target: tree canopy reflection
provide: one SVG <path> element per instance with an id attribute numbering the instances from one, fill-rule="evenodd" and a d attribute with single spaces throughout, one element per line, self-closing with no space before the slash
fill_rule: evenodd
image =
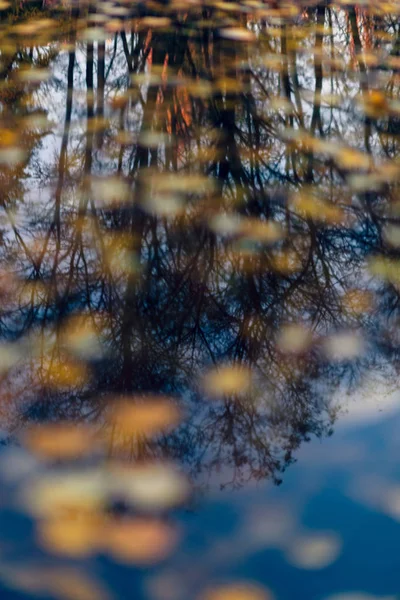
<path id="1" fill-rule="evenodd" d="M 140 461 L 156 456 L 177 460 L 194 476 L 228 470 L 227 483 L 238 485 L 251 478 L 279 478 L 303 439 L 330 434 L 338 408 L 330 402 L 337 388 L 354 389 L 370 370 L 398 369 L 397 335 L 400 231 L 398 221 L 399 38 L 396 3 L 363 5 L 315 3 L 177 3 L 81 3 L 65 8 L 62 32 L 54 34 L 58 8 L 38 9 L 27 4 L 18 10 L 9 5 L 1 29 L 0 141 L 2 226 L 1 319 L 2 348 L 1 415 L 10 439 L 38 420 L 96 423 L 101 431 L 118 398 L 172 397 L 185 417 L 177 429 L 151 439 L 144 435 L 109 436 L 105 454 Z M 244 391 L 223 383 L 224 369 L 230 382 L 239 369 L 249 369 L 253 377 Z M 214 377 L 216 399 L 207 392 L 207 377 Z"/>

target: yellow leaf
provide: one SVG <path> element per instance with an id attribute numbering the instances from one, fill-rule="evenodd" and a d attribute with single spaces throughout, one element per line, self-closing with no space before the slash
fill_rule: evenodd
<path id="1" fill-rule="evenodd" d="M 339 538 L 335 534 L 329 533 L 324 534 L 317 534 L 296 538 L 291 542 L 286 555 L 289 562 L 299 568 L 312 570 L 323 569 L 335 562 L 339 555 L 341 550 L 341 543 Z"/>
<path id="2" fill-rule="evenodd" d="M 369 155 L 365 153 L 358 151 L 354 149 L 342 147 L 336 151 L 335 156 L 336 161 L 341 168 L 348 169 L 368 169 L 372 165 L 372 161 Z"/>
<path id="3" fill-rule="evenodd" d="M 140 465 L 130 466 L 118 465 L 114 465 L 111 470 L 111 485 L 114 492 L 139 509 L 150 510 L 158 510 L 169 509 L 179 505 L 186 500 L 189 492 L 189 487 L 186 478 L 174 468 L 170 465 L 161 463 L 146 463 Z"/>
<path id="4" fill-rule="evenodd" d="M 92 451 L 94 443 L 94 432 L 91 426 L 64 422 L 66 423 L 54 423 L 32 426 L 23 434 L 23 442 L 30 450 L 40 457 L 53 460 L 60 459 L 64 459 L 69 460 L 78 458 Z"/>
<path id="5" fill-rule="evenodd" d="M 228 584 L 213 588 L 201 596 L 201 600 L 272 600 L 272 596 L 269 591 L 255 584 L 238 582 L 239 583 Z"/>
<path id="6" fill-rule="evenodd" d="M 151 564 L 159 561 L 165 558 L 173 549 L 177 541 L 176 531 L 169 525 L 155 519 L 132 518 L 128 519 L 114 520 L 110 521 L 105 530 L 104 543 L 105 547 L 112 555 L 116 560 L 128 563 L 139 564 Z"/>
<path id="7" fill-rule="evenodd" d="M 111 417 L 114 423 L 126 434 L 137 436 L 141 435 L 148 436 L 153 436 L 171 429 L 175 427 L 180 423 L 181 417 L 181 413 L 175 402 L 169 398 L 153 396 L 145 396 L 143 397 L 135 397 L 118 402 L 112 412 Z"/>
<path id="8" fill-rule="evenodd" d="M 312 340 L 312 335 L 311 331 L 301 324 L 294 323 L 282 326 L 279 332 L 277 340 L 277 344 L 281 352 L 297 354 L 304 352 L 309 348 Z"/>
<path id="9" fill-rule="evenodd" d="M 27 485 L 22 491 L 22 501 L 29 512 L 40 517 L 60 516 L 74 512 L 95 512 L 104 506 L 107 491 L 103 475 L 100 471 L 84 471 L 68 472 L 64 474 L 46 475 Z"/>
<path id="10" fill-rule="evenodd" d="M 249 390 L 252 379 L 252 374 L 250 369 L 244 365 L 236 364 L 222 364 L 208 371 L 203 378 L 203 388 L 206 394 L 212 397 L 227 396 L 238 394 L 242 394 Z"/>
<path id="11" fill-rule="evenodd" d="M 120 177 L 112 176 L 114 177 L 100 178 L 93 178 L 91 182 L 92 192 L 94 200 L 99 206 L 116 206 L 127 203 L 131 195 L 129 184 Z"/>
<path id="12" fill-rule="evenodd" d="M 102 354 L 99 339 L 92 318 L 87 315 L 82 314 L 80 315 L 75 315 L 68 319 L 61 331 L 61 339 L 69 351 L 74 354 L 83 358 L 95 358 Z"/>
<path id="13" fill-rule="evenodd" d="M 372 293 L 368 291 L 359 289 L 353 289 L 345 293 L 342 300 L 343 306 L 345 310 L 354 315 L 363 315 L 371 311 L 373 307 L 374 302 Z"/>
<path id="14" fill-rule="evenodd" d="M 141 19 L 139 23 L 141 28 L 149 28 L 153 29 L 162 28 L 160 29 L 167 28 L 171 23 L 171 18 L 167 17 L 148 16 Z"/>
<path id="15" fill-rule="evenodd" d="M 219 31 L 221 37 L 226 39 L 244 42 L 253 42 L 256 38 L 254 33 L 247 29 L 238 27 L 230 27 L 228 28 L 224 28 Z"/>
<path id="16" fill-rule="evenodd" d="M 101 533 L 101 517 L 95 518 L 84 513 L 83 514 L 78 512 L 60 517 L 54 517 L 39 522 L 37 526 L 37 533 L 39 544 L 46 550 L 52 553 L 75 558 L 81 558 L 90 555 L 97 551 L 99 544 L 99 537 Z"/>
<path id="17" fill-rule="evenodd" d="M 297 271 L 301 268 L 301 262 L 299 257 L 297 253 L 291 250 L 276 252 L 271 258 L 271 265 L 273 269 L 280 273 L 284 275 L 290 274 Z"/>
<path id="18" fill-rule="evenodd" d="M 364 341 L 359 332 L 345 331 L 333 334 L 327 337 L 325 341 L 325 351 L 330 359 L 339 361 L 344 360 L 351 360 L 356 358 L 363 354 L 365 347 Z"/>
<path id="19" fill-rule="evenodd" d="M 371 274 L 384 280 L 389 281 L 393 284 L 398 285 L 400 284 L 400 261 L 383 256 L 378 256 L 370 258 L 368 266 Z"/>
<path id="20" fill-rule="evenodd" d="M 89 372 L 85 364 L 66 358 L 64 360 L 47 358 L 43 362 L 42 368 L 41 370 L 45 386 L 52 388 L 64 388 L 72 386 L 80 386 L 87 382 L 89 376 Z"/>
<path id="21" fill-rule="evenodd" d="M 329 224 L 337 224 L 342 222 L 344 218 L 344 213 L 342 209 L 333 204 L 324 201 L 317 197 L 310 190 L 305 190 L 292 196 L 292 206 L 298 213 L 309 219 L 312 219 L 316 221 L 325 222 Z"/>
<path id="22" fill-rule="evenodd" d="M 242 220 L 239 225 L 238 232 L 245 237 L 263 243 L 273 243 L 281 240 L 284 236 L 284 232 L 281 226 L 277 223 L 273 221 L 264 221 L 254 218 L 248 218 Z"/>

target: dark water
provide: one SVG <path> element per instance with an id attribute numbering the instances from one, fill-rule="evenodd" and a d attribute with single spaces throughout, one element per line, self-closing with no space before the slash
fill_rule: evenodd
<path id="1" fill-rule="evenodd" d="M 400 597 L 400 496 L 398 383 L 400 331 L 400 159 L 400 36 L 398 3 L 260 2 L 147 2 L 58 4 L 0 3 L 0 406 L 1 427 L 0 478 L 0 598 L 14 600 L 33 597 L 70 599 L 233 600 L 360 600 Z"/>

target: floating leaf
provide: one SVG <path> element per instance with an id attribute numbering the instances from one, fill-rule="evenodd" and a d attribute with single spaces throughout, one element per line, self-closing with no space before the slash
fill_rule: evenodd
<path id="1" fill-rule="evenodd" d="M 156 214 L 162 217 L 174 217 L 184 212 L 184 208 L 185 206 L 182 200 L 179 196 L 170 194 L 152 195 L 146 198 L 143 204 L 145 210 Z"/>
<path id="2" fill-rule="evenodd" d="M 282 326 L 278 334 L 277 340 L 277 344 L 281 352 L 297 354 L 304 352 L 309 348 L 312 340 L 312 333 L 308 328 L 301 324 L 292 323 Z"/>
<path id="3" fill-rule="evenodd" d="M 357 150 L 349 148 L 338 148 L 335 153 L 335 158 L 338 164 L 342 168 L 351 170 L 354 169 L 366 169 L 370 168 L 372 162 L 370 156 Z"/>
<path id="4" fill-rule="evenodd" d="M 132 518 L 130 519 L 122 519 L 110 520 L 105 532 L 104 542 L 107 549 L 115 559 L 122 562 L 145 565 L 155 563 L 167 557 L 176 545 L 177 537 L 175 529 L 163 522 L 155 519 Z"/>
<path id="5" fill-rule="evenodd" d="M 228 395 L 242 394 L 248 391 L 251 385 L 252 377 L 251 370 L 246 366 L 238 364 L 222 364 L 205 373 L 203 380 L 203 388 L 206 394 L 212 397 L 218 397 Z"/>
<path id="6" fill-rule="evenodd" d="M 326 202 L 317 197 L 312 193 L 305 191 L 292 195 L 292 205 L 297 212 L 305 217 L 321 222 L 325 222 L 329 224 L 337 224 L 343 222 L 344 217 L 344 213 L 342 209 L 331 203 Z"/>
<path id="7" fill-rule="evenodd" d="M 49 70 L 43 69 L 31 68 L 33 69 L 28 69 L 20 70 L 18 74 L 18 78 L 22 81 L 27 82 L 37 83 L 41 83 L 48 80 L 51 74 Z"/>
<path id="8" fill-rule="evenodd" d="M 47 387 L 54 388 L 65 388 L 73 386 L 82 386 L 89 380 L 89 371 L 85 364 L 73 360 L 66 357 L 64 360 L 48 358 L 42 362 L 41 371 L 44 383 Z"/>
<path id="9" fill-rule="evenodd" d="M 345 310 L 350 313 L 356 316 L 360 315 L 361 316 L 368 313 L 373 309 L 374 301 L 372 293 L 368 291 L 359 289 L 353 289 L 345 293 L 342 299 L 342 303 Z"/>
<path id="10" fill-rule="evenodd" d="M 171 20 L 169 17 L 155 16 L 146 16 L 140 20 L 141 27 L 146 28 L 148 27 L 152 29 L 156 29 L 158 28 L 162 29 L 166 28 L 171 24 Z"/>
<path id="11" fill-rule="evenodd" d="M 99 338 L 93 322 L 93 319 L 86 315 L 75 315 L 68 320 L 62 329 L 61 334 L 62 339 L 68 350 L 72 353 L 82 358 L 92 359 L 100 357 L 102 353 Z"/>
<path id="12" fill-rule="evenodd" d="M 341 550 L 341 543 L 339 538 L 334 534 L 329 533 L 325 534 L 317 534 L 302 536 L 293 540 L 288 549 L 286 554 L 287 560 L 298 568 L 305 569 L 321 569 L 325 568 L 337 560 Z"/>
<path id="13" fill-rule="evenodd" d="M 170 465 L 161 463 L 149 463 L 130 467 L 121 465 L 114 465 L 111 472 L 111 488 L 116 497 L 121 497 L 138 508 L 146 511 L 170 509 L 184 502 L 188 496 L 189 488 L 186 478 Z"/>
<path id="14" fill-rule="evenodd" d="M 238 582 L 239 583 L 228 584 L 213 588 L 201 596 L 201 600 L 272 600 L 273 597 L 269 591 L 262 587 L 252 583 Z"/>
<path id="15" fill-rule="evenodd" d="M 339 361 L 346 360 L 351 360 L 356 358 L 363 354 L 365 349 L 365 344 L 363 339 L 358 332 L 348 331 L 350 332 L 339 332 L 328 337 L 325 342 L 325 351 L 330 359 Z"/>
<path id="16" fill-rule="evenodd" d="M 91 27 L 84 30 L 80 33 L 80 39 L 86 42 L 101 42 L 107 40 L 108 34 L 103 28 L 99 27 Z"/>
<path id="17" fill-rule="evenodd" d="M 273 221 L 263 221 L 253 218 L 242 219 L 237 232 L 245 237 L 254 240 L 258 242 L 271 244 L 281 240 L 284 236 L 284 232 L 281 226 L 277 223 Z"/>
<path id="18" fill-rule="evenodd" d="M 121 204 L 125 204 L 129 199 L 131 194 L 129 184 L 121 178 L 117 177 L 109 177 L 105 178 L 94 178 L 91 182 L 93 196 L 96 203 L 100 206 L 117 206 Z"/>
<path id="19" fill-rule="evenodd" d="M 273 254 L 271 257 L 271 265 L 273 269 L 282 274 L 287 275 L 293 273 L 297 271 L 301 268 L 301 261 L 299 255 L 295 252 L 289 249 L 290 250 L 282 251 Z"/>
<path id="20" fill-rule="evenodd" d="M 22 357 L 22 351 L 20 347 L 15 343 L 0 343 L 0 374 L 3 375 L 16 365 L 18 364 Z"/>
<path id="21" fill-rule="evenodd" d="M 89 426 L 75 423 L 50 423 L 41 425 L 31 426 L 23 435 L 23 441 L 26 447 L 40 457 L 46 459 L 57 460 L 61 459 L 70 460 L 79 458 L 93 450 L 95 443 L 94 430 Z"/>
<path id="22" fill-rule="evenodd" d="M 33 482 L 28 483 L 22 494 L 22 500 L 28 511 L 40 517 L 60 516 L 74 512 L 95 512 L 103 507 L 107 490 L 101 473 L 95 470 L 91 471 L 73 471 L 62 474 L 56 474 L 43 476 Z"/>
<path id="23" fill-rule="evenodd" d="M 238 214 L 234 214 L 222 213 L 214 216 L 210 219 L 209 224 L 210 228 L 216 233 L 222 235 L 231 235 L 238 234 L 241 230 L 241 220 Z"/>
<path id="24" fill-rule="evenodd" d="M 41 596 L 50 596 L 57 600 L 112 600 L 112 597 L 99 582 L 77 569 L 65 566 L 59 567 L 54 565 L 50 568 L 45 568 L 37 564 L 31 565 L 29 563 L 22 568 L 13 566 L 6 569 L 6 577 L 8 584 L 16 589 L 24 591 L 29 594 L 33 594 Z"/>
<path id="25" fill-rule="evenodd" d="M 152 131 L 145 131 L 140 134 L 139 139 L 139 144 L 145 147 L 157 149 L 160 145 L 167 146 L 171 144 L 171 140 L 169 136 L 162 132 Z"/>
<path id="26" fill-rule="evenodd" d="M 226 39 L 238 41 L 243 42 L 253 42 L 256 38 L 253 32 L 250 31 L 250 30 L 238 27 L 231 27 L 229 28 L 224 28 L 219 31 L 221 37 Z"/>
<path id="27" fill-rule="evenodd" d="M 145 396 L 119 401 L 113 410 L 111 416 L 113 423 L 125 434 L 136 436 L 153 436 L 171 429 L 175 427 L 180 423 L 181 417 L 181 413 L 176 403 L 171 399 L 163 397 L 151 396 Z"/>
<path id="28" fill-rule="evenodd" d="M 53 554 L 61 555 L 66 557 L 81 558 L 95 553 L 98 549 L 102 523 L 100 517 L 96 518 L 85 513 L 74 512 L 70 515 L 67 514 L 59 517 L 53 517 L 39 522 L 37 529 L 38 542 L 45 550 Z"/>
<path id="29" fill-rule="evenodd" d="M 392 283 L 397 285 L 400 284 L 400 261 L 384 256 L 377 256 L 370 259 L 368 264 L 371 274 L 381 279 L 389 281 Z"/>
<path id="30" fill-rule="evenodd" d="M 385 240 L 390 246 L 395 247 L 395 248 L 400 247 L 400 226 L 398 225 L 391 224 L 387 226 L 386 226 L 383 231 L 383 236 Z"/>
<path id="31" fill-rule="evenodd" d="M 26 157 L 26 153 L 22 148 L 18 147 L 10 147 L 6 149 L 0 149 L 0 165 L 6 166 L 11 168 L 16 166 L 25 161 Z"/>

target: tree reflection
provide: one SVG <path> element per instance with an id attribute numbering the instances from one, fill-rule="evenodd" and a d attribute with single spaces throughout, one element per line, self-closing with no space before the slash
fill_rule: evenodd
<path id="1" fill-rule="evenodd" d="M 188 418 L 175 433 L 133 445 L 128 441 L 123 453 L 135 459 L 162 455 L 185 462 L 193 475 L 230 468 L 234 486 L 248 479 L 272 477 L 277 481 L 303 440 L 331 433 L 336 410 L 329 399 L 341 383 L 354 388 L 369 368 L 389 362 L 397 368 L 397 341 L 392 338 L 398 303 L 398 232 L 392 228 L 392 242 L 388 244 L 387 227 L 397 223 L 398 40 L 392 15 L 348 7 L 339 10 L 323 2 L 294 11 L 270 4 L 254 7 L 254 12 L 232 9 L 234 22 L 242 27 L 240 36 L 227 19 L 227 8 L 154 4 L 154 10 L 100 4 L 72 9 L 68 23 L 67 52 L 42 51 L 20 38 L 12 56 L 2 57 L 1 121 L 18 124 L 28 115 L 45 114 L 56 123 L 37 151 L 43 133 L 31 133 L 17 142 L 27 157 L 1 172 L 2 205 L 7 216 L 2 242 L 5 269 L 1 321 L 5 355 L 13 351 L 16 358 L 3 370 L 1 410 L 12 434 L 34 420 L 102 420 L 116 395 L 157 393 L 175 396 Z M 217 402 L 206 402 L 200 380 L 205 368 L 223 363 L 250 366 L 255 380 L 246 395 L 224 394 Z M 361 332 L 370 345 L 359 358 L 334 361 L 324 349 L 332 331 Z M 34 91 L 19 81 L 18 70 L 26 59 L 32 66 L 52 64 L 55 76 Z M 300 324 L 310 336 L 310 343 L 298 343 L 294 334 L 285 345 L 278 341 L 286 324 Z M 68 336 L 72 315 L 83 315 L 89 330 L 80 330 Z M 382 68 L 368 52 L 385 55 Z M 122 454 L 110 441 L 109 455 Z M 374 256 L 372 275 L 366 264 Z M 52 104 L 49 94 L 63 100 Z"/>

